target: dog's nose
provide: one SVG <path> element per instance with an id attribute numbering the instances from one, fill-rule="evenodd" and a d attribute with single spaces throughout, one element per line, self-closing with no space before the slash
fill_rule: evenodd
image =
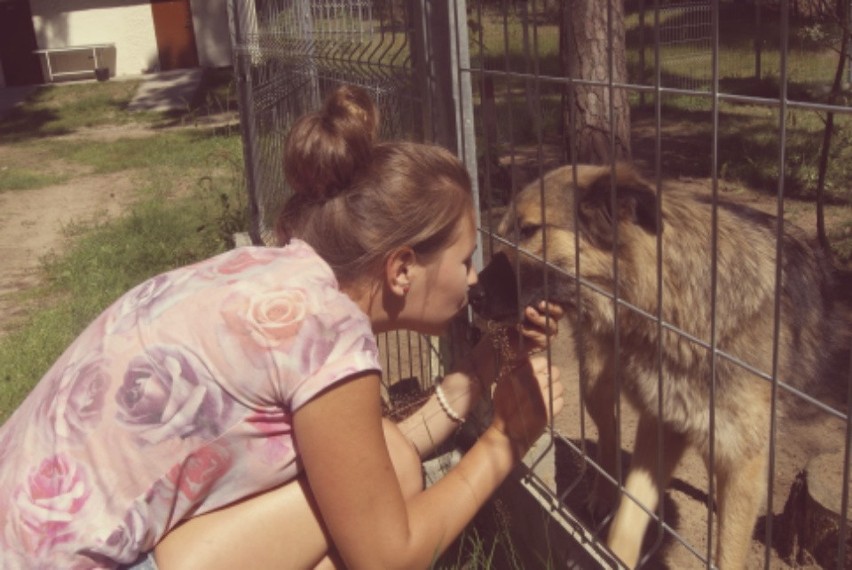
<path id="1" fill-rule="evenodd" d="M 500 320 L 508 318 L 515 318 L 519 315 L 518 294 L 515 274 L 511 263 L 504 253 L 499 253 L 494 256 L 489 264 L 480 272 L 478 283 L 469 290 L 469 301 L 471 306 L 477 314 L 486 319 Z"/>
<path id="2" fill-rule="evenodd" d="M 468 299 L 469 303 L 474 310 L 475 311 L 480 312 L 484 306 L 487 299 L 487 296 L 481 281 L 469 288 L 468 295 Z"/>

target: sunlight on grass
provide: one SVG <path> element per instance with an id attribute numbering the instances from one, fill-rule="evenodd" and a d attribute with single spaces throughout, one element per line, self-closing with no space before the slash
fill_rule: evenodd
<path id="1" fill-rule="evenodd" d="M 139 122 L 150 123 L 157 117 L 153 113 L 127 113 L 125 109 L 136 91 L 141 80 L 122 81 L 98 82 L 56 86 L 52 85 L 39 87 L 22 105 L 13 109 L 0 119 L 0 142 L 12 142 L 34 137 L 43 137 L 69 133 L 83 128 Z"/>
<path id="2" fill-rule="evenodd" d="M 70 176 L 63 174 L 56 174 L 36 171 L 34 170 L 12 166 L 0 166 L 0 192 L 12 190 L 23 190 L 39 188 L 61 183 L 67 181 Z"/>
<path id="3" fill-rule="evenodd" d="M 126 138 L 113 141 L 86 140 L 68 144 L 64 141 L 46 141 L 42 143 L 52 156 L 90 167 L 93 173 L 100 174 L 132 169 L 156 167 L 177 169 L 209 166 L 208 163 L 217 152 L 224 149 L 235 153 L 239 152 L 241 142 L 236 133 L 228 135 L 219 135 L 208 130 L 197 130 L 192 129 L 173 132 L 165 132 L 152 136 L 140 138 Z"/>

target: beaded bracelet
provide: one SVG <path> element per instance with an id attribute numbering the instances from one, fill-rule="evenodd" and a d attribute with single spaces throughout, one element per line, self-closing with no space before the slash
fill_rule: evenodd
<path id="1" fill-rule="evenodd" d="M 439 405 L 449 418 L 458 423 L 463 423 L 465 419 L 452 409 L 444 393 L 440 384 L 435 384 L 435 392 Z"/>

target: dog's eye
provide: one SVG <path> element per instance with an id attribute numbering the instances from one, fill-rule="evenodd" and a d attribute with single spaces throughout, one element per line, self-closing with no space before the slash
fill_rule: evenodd
<path id="1" fill-rule="evenodd" d="M 524 240 L 532 238 L 541 228 L 541 225 L 531 224 L 523 224 L 519 229 L 519 237 Z"/>

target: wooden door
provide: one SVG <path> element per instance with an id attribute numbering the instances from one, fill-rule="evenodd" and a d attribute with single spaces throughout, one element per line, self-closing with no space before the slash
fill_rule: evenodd
<path id="1" fill-rule="evenodd" d="M 43 78 L 39 57 L 32 52 L 37 49 L 37 44 L 28 0 L 0 0 L 0 62 L 2 62 L 2 71 L 6 86 L 17 86 L 43 83 Z"/>
<path id="2" fill-rule="evenodd" d="M 151 0 L 153 18 L 161 71 L 166 71 L 174 69 L 193 68 L 198 66 L 198 59 L 190 4 L 190 0 Z"/>

